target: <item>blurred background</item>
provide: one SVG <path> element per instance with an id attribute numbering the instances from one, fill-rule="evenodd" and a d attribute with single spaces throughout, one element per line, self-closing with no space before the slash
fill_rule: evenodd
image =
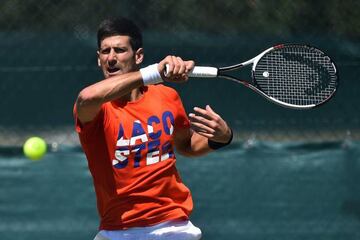
<path id="1" fill-rule="evenodd" d="M 192 107 L 210 104 L 234 129 L 236 140 L 233 145 L 202 160 L 193 161 L 180 157 L 178 163 L 183 179 L 193 191 L 195 206 L 193 222 L 203 229 L 205 239 L 359 239 L 360 219 L 360 144 L 360 110 L 358 97 L 360 93 L 360 18 L 358 12 L 360 1 L 352 0 L 295 1 L 285 0 L 205 0 L 184 0 L 180 1 L 162 0 L 147 1 L 135 0 L 102 1 L 88 0 L 79 1 L 59 0 L 2 0 L 0 4 L 0 107 L 2 111 L 0 119 L 0 232 L 3 239 L 92 239 L 96 231 L 98 221 L 91 178 L 73 126 L 72 108 L 78 93 L 83 87 L 103 79 L 96 63 L 96 28 L 103 19 L 122 15 L 133 19 L 144 32 L 145 65 L 157 62 L 170 53 L 188 59 L 193 59 L 200 65 L 226 66 L 247 60 L 273 45 L 281 43 L 303 43 L 319 47 L 334 60 L 339 70 L 340 85 L 335 97 L 319 108 L 303 111 L 282 108 L 269 102 L 241 85 L 221 79 L 194 79 L 185 84 L 173 85 L 180 94 L 187 110 L 191 112 Z M 49 152 L 43 160 L 35 163 L 23 158 L 21 146 L 27 138 L 35 135 L 43 137 L 49 145 Z M 250 79 L 250 70 L 239 73 L 245 79 Z"/>

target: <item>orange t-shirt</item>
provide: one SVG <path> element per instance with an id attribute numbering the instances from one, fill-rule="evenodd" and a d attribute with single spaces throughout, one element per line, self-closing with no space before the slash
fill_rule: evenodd
<path id="1" fill-rule="evenodd" d="M 173 146 L 173 132 L 180 128 L 189 128 L 189 121 L 187 117 L 180 98 L 174 89 L 161 85 L 152 85 L 144 88 L 143 96 L 139 100 L 122 104 L 114 102 L 108 102 L 103 105 L 98 115 L 90 122 L 82 125 L 77 118 L 76 107 L 74 109 L 74 114 L 76 121 L 76 130 L 79 135 L 80 141 L 87 158 L 90 171 L 92 175 L 96 194 L 98 211 L 101 219 L 99 230 L 118 230 L 133 227 L 149 226 L 165 221 L 175 219 L 188 219 L 193 207 L 192 199 L 190 191 L 182 182 L 175 165 L 176 159 Z"/>

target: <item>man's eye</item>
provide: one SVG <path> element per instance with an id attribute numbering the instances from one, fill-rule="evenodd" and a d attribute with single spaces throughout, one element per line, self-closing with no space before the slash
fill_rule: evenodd
<path id="1" fill-rule="evenodd" d="M 110 48 L 105 48 L 107 49 L 101 49 L 100 52 L 102 54 L 109 54 L 110 52 Z"/>
<path id="2" fill-rule="evenodd" d="M 115 53 L 121 53 L 125 52 L 125 49 L 121 48 L 114 48 Z"/>

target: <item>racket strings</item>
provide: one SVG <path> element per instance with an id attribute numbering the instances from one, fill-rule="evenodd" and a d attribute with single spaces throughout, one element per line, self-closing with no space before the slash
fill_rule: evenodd
<path id="1" fill-rule="evenodd" d="M 336 70 L 330 59 L 320 51 L 313 48 L 302 46 L 285 46 L 284 48 L 276 49 L 264 55 L 258 62 L 255 68 L 254 76 L 257 86 L 265 93 L 271 97 L 286 103 L 296 105 L 309 105 L 318 104 L 328 99 L 334 92 L 336 88 L 337 82 Z"/>

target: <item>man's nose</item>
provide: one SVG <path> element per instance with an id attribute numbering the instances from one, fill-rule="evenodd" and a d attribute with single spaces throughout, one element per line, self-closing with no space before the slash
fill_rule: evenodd
<path id="1" fill-rule="evenodd" d="M 111 49 L 109 54 L 108 57 L 108 61 L 111 62 L 109 61 L 114 61 L 115 60 L 116 62 L 116 51 L 115 53 L 114 49 Z"/>
<path id="2" fill-rule="evenodd" d="M 114 50 L 112 49 L 111 49 L 109 54 L 108 57 L 108 64 L 109 66 L 113 66 L 117 63 L 116 54 Z"/>

